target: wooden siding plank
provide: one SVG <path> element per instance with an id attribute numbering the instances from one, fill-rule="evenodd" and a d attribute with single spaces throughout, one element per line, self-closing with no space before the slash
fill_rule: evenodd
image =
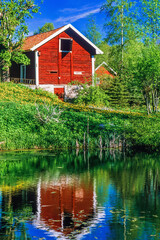
<path id="1" fill-rule="evenodd" d="M 81 82 L 88 81 L 89 81 L 89 77 L 90 79 L 92 75 L 92 68 L 91 57 L 89 53 L 73 39 L 72 53 L 63 53 L 59 52 L 59 39 L 62 38 L 70 38 L 70 36 L 64 32 L 58 36 L 46 43 L 37 50 L 40 52 L 39 61 L 39 83 L 42 84 L 67 84 L 71 81 L 77 80 Z M 73 73 L 77 71 L 81 71 L 82 73 L 81 75 L 77 75 Z M 56 72 L 53 73 L 52 70 Z"/>

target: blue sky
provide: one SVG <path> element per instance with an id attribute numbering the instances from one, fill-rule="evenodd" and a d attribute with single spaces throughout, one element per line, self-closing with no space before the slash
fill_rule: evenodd
<path id="1" fill-rule="evenodd" d="M 39 13 L 34 15 L 34 18 L 27 21 L 29 27 L 30 35 L 36 30 L 47 22 L 52 22 L 56 28 L 60 27 L 69 23 L 70 23 L 75 27 L 81 32 L 84 33 L 86 30 L 86 25 L 89 14 L 93 14 L 96 20 L 97 26 L 98 26 L 101 33 L 104 34 L 103 29 L 104 22 L 105 20 L 105 14 L 100 12 L 100 8 L 105 1 L 106 0 L 91 0 L 93 1 L 87 0 L 55 0 L 57 1 L 51 0 L 44 0 L 42 4 L 40 4 L 40 0 L 36 0 L 35 2 L 40 6 L 40 10 L 41 14 Z"/>

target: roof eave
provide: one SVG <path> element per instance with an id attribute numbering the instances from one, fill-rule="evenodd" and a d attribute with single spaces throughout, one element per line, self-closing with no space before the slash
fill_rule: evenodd
<path id="1" fill-rule="evenodd" d="M 103 54 L 103 52 L 88 39 L 81 33 L 75 28 L 70 24 L 69 24 L 65 26 L 60 29 L 56 32 L 54 33 L 50 36 L 44 40 L 34 46 L 30 49 L 30 51 L 34 51 L 44 44 L 49 41 L 55 37 L 69 28 L 70 28 L 74 31 L 80 36 L 87 42 L 95 49 L 96 55 L 101 54 Z"/>
<path id="2" fill-rule="evenodd" d="M 117 76 L 117 72 L 114 71 L 107 63 L 103 61 L 95 70 L 96 71 L 104 64 L 105 65 L 112 71 L 115 76 Z"/>
<path id="3" fill-rule="evenodd" d="M 97 50 L 96 51 L 96 55 L 104 54 L 104 52 L 99 49 Z"/>
<path id="4" fill-rule="evenodd" d="M 60 29 L 48 37 L 44 40 L 39 43 L 31 48 L 31 49 L 29 50 L 34 51 L 44 44 L 52 39 L 58 35 L 62 32 L 66 30 L 67 29 L 69 24 L 65 26 Z"/>

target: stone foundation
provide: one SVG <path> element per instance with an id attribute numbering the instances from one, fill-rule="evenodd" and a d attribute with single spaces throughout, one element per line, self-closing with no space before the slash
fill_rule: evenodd
<path id="1" fill-rule="evenodd" d="M 32 89 L 41 88 L 46 91 L 50 92 L 54 94 L 54 88 L 64 88 L 64 100 L 72 99 L 76 97 L 78 93 L 78 90 L 83 88 L 81 87 L 83 86 L 75 85 L 56 85 L 48 84 L 44 85 L 44 83 L 42 86 L 42 84 L 38 86 L 34 85 L 25 85 Z"/>

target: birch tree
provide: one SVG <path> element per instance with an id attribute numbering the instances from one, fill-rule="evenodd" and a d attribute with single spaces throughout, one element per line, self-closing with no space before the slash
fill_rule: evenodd
<path id="1" fill-rule="evenodd" d="M 133 12 L 134 3 L 131 2 L 133 1 L 127 0 L 107 0 L 105 1 L 107 2 L 102 5 L 101 10 L 103 12 L 105 12 L 106 18 L 106 22 L 104 26 L 106 31 L 106 40 L 110 45 L 115 44 L 120 45 L 121 63 L 121 72 L 123 68 L 124 54 L 124 47 L 127 40 L 134 36 L 132 32 L 134 31 Z"/>
<path id="2" fill-rule="evenodd" d="M 102 37 L 100 32 L 96 24 L 96 20 L 95 19 L 91 14 L 88 19 L 87 25 L 87 29 L 85 33 L 85 36 L 92 42 L 96 45 L 99 45 L 101 43 L 102 39 Z"/>
<path id="3" fill-rule="evenodd" d="M 158 0 L 142 0 L 140 4 L 139 5 L 140 11 L 139 9 L 140 15 L 140 16 L 138 19 L 138 21 L 140 25 L 139 29 L 141 32 L 143 41 L 152 41 L 154 40 L 157 44 L 157 42 L 160 37 L 160 1 Z"/>

